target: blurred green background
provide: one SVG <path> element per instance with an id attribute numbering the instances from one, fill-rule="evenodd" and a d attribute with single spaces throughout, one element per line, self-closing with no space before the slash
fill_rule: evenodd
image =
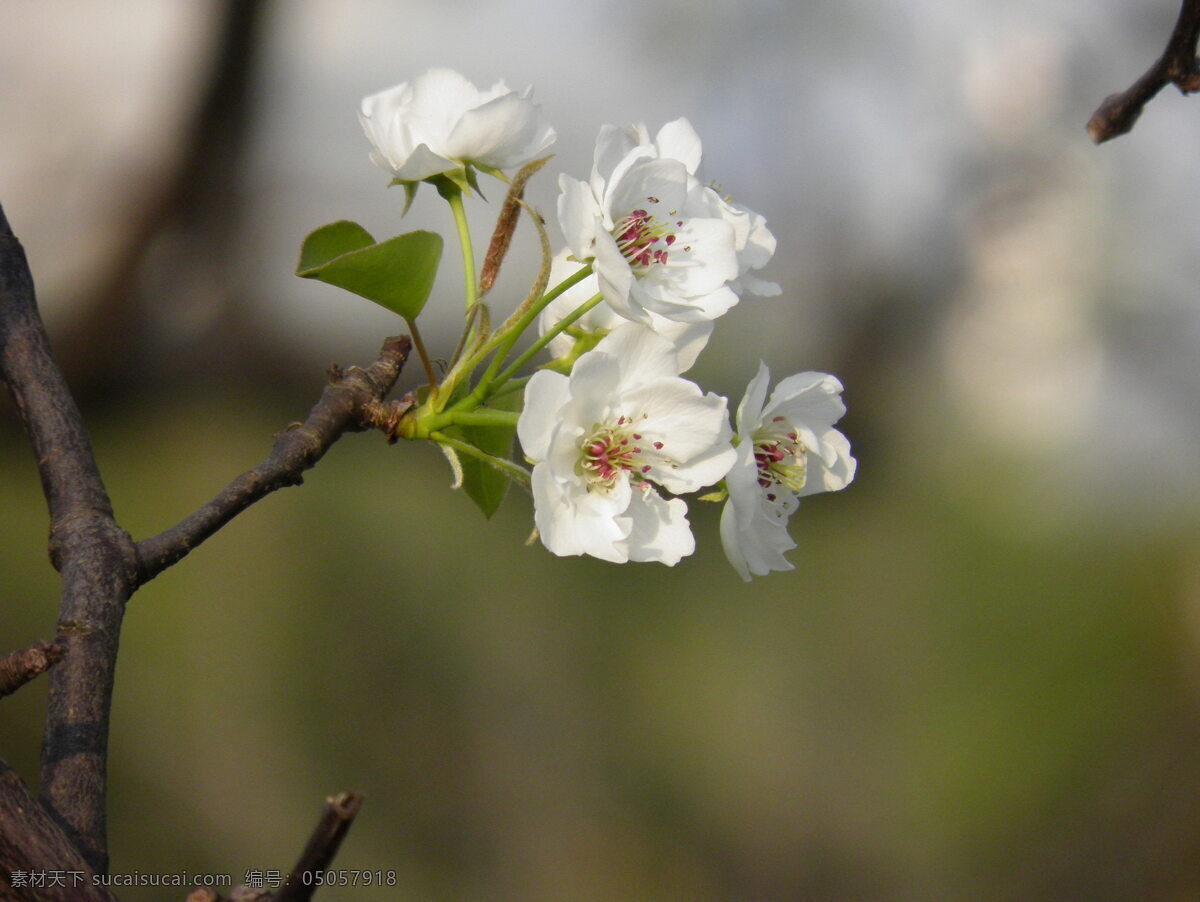
<path id="1" fill-rule="evenodd" d="M 1126 84 L 1157 54 L 1174 18 L 1173 5 L 1015 3 L 1006 11 L 905 0 L 876 4 L 583 4 L 568 17 L 550 3 L 96 3 L 4 3 L 3 67 L 0 201 L 29 251 L 52 337 L 80 397 L 120 522 L 138 539 L 170 526 L 267 453 L 273 433 L 307 413 L 331 364 L 367 364 L 396 323 L 365 303 L 289 277 L 301 236 L 321 223 L 349 215 L 381 233 L 448 224 L 430 192 L 403 223 L 353 119 L 357 98 L 441 62 L 482 82 L 533 83 L 560 135 L 559 171 L 585 173 L 598 124 L 690 116 L 705 140 L 707 170 L 771 222 L 781 249 L 767 276 L 785 285 L 784 299 L 744 302 L 723 321 L 693 377 L 736 401 L 761 356 L 777 375 L 818 368 L 843 378 L 859 477 L 843 494 L 808 498 L 793 523 L 795 571 L 743 584 L 720 555 L 716 508 L 692 511 L 699 553 L 674 568 L 557 558 L 529 546 L 530 502 L 517 492 L 490 523 L 458 492 L 434 450 L 350 434 L 296 487 L 266 499 L 133 597 L 125 623 L 112 728 L 110 832 L 114 873 L 287 871 L 330 793 L 353 789 L 367 798 L 335 866 L 396 872 L 397 887 L 323 889 L 318 899 L 671 900 L 1180 900 L 1200 898 L 1200 540 L 1196 161 L 1197 106 L 1164 94 L 1127 139 L 1093 150 L 1081 129 L 1098 99 Z M 57 590 L 34 463 L 6 397 L 0 407 L 0 573 L 3 651 L 53 634 Z M 0 756 L 35 782 L 45 681 L 0 702 Z M 450 341 L 459 274 L 451 252 L 430 317 L 432 342 Z M 535 242 L 523 232 L 493 302 L 520 297 Z M 552 212 L 555 180 L 547 176 L 533 200 Z M 461 30 L 455 50 L 437 46 L 452 24 Z M 121 899 L 176 898 L 143 888 Z M 491 207 L 475 207 L 481 243 Z"/>

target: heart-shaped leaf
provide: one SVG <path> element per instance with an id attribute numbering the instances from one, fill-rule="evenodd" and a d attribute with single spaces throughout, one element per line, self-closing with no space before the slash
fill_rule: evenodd
<path id="1" fill-rule="evenodd" d="M 440 234 L 426 231 L 414 231 L 377 243 L 365 229 L 353 222 L 339 221 L 316 230 L 307 237 L 302 247 L 297 275 L 326 282 L 369 299 L 409 320 L 416 318 L 429 297 L 440 260 L 443 243 Z"/>

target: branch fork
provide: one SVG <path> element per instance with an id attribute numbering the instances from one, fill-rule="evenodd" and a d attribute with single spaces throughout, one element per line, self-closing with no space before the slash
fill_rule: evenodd
<path id="1" fill-rule="evenodd" d="M 385 403 L 414 345 L 407 335 L 388 339 L 372 365 L 331 371 L 329 383 L 305 420 L 279 433 L 266 460 L 236 478 L 211 501 L 166 531 L 136 543 L 117 523 L 80 412 L 53 355 L 38 310 L 27 259 L 0 206 L 0 378 L 6 384 L 33 448 L 49 510 L 51 562 L 61 575 L 62 587 L 56 638 L 0 658 L 0 697 L 51 668 L 42 757 L 40 798 L 33 798 L 22 780 L 0 760 L 0 900 L 27 899 L 72 902 L 116 902 L 109 890 L 94 885 L 90 876 L 107 872 L 106 791 L 107 741 L 120 630 L 127 601 L 138 588 L 189 553 L 245 509 L 280 488 L 296 484 L 344 433 L 376 427 L 390 436 L 415 399 Z M 327 866 L 360 806 L 361 796 L 348 794 L 332 798 L 296 869 Z M 30 870 L 75 872 L 86 877 L 81 887 L 21 889 L 12 885 L 12 874 Z M 316 888 L 297 881 L 267 897 L 276 902 L 308 900 Z"/>

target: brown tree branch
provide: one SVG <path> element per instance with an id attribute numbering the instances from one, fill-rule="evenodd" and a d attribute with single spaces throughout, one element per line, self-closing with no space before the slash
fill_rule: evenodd
<path id="1" fill-rule="evenodd" d="M 324 811 L 306 846 L 289 875 L 284 886 L 270 897 L 271 902 L 308 902 L 319 887 L 311 875 L 329 868 L 364 799 L 360 794 L 345 793 L 327 799 Z"/>
<path id="2" fill-rule="evenodd" d="M 0 900 L 17 902 L 116 902 L 107 889 L 93 885 L 94 872 L 75 844 L 40 802 L 32 797 L 19 777 L 0 761 Z"/>
<path id="3" fill-rule="evenodd" d="M 253 899 L 262 902 L 308 902 L 321 887 L 320 876 L 331 864 L 344 838 L 361 807 L 363 796 L 353 793 L 344 793 L 327 799 L 322 815 L 299 858 L 281 887 L 276 891 L 244 885 L 235 889 L 228 901 L 210 888 L 197 888 L 190 893 L 183 902 L 230 902 L 234 899 Z"/>
<path id="4" fill-rule="evenodd" d="M 62 658 L 63 651 L 62 647 L 43 641 L 24 649 L 12 652 L 0 660 L 0 698 L 13 693 L 22 686 L 54 665 Z"/>
<path id="5" fill-rule="evenodd" d="M 135 586 L 136 558 L 132 541 L 116 523 L 79 410 L 53 356 L 36 304 L 33 282 L 23 250 L 0 207 L 0 369 L 34 449 L 49 511 L 51 561 L 63 578 L 56 641 L 65 653 L 61 664 L 52 670 L 42 756 L 41 793 L 47 808 L 76 839 L 87 860 L 98 872 L 106 868 L 105 788 L 107 741 L 114 671 L 125 602 Z"/>
<path id="6" fill-rule="evenodd" d="M 1200 91 L 1200 66 L 1197 62 L 1197 45 L 1200 38 L 1200 0 L 1183 0 L 1180 12 L 1171 36 L 1162 55 L 1130 88 L 1105 98 L 1087 124 L 1088 135 L 1098 144 L 1126 133 L 1132 129 L 1146 104 L 1167 84 L 1174 83 L 1183 94 Z"/>
<path id="7" fill-rule="evenodd" d="M 412 347 L 408 336 L 388 339 L 378 360 L 366 369 L 333 370 L 329 384 L 305 421 L 280 435 L 265 463 L 235 479 L 220 495 L 176 526 L 137 545 L 117 524 L 78 407 L 54 358 L 37 308 L 33 282 L 24 251 L 0 207 L 0 370 L 34 450 L 50 516 L 50 556 L 63 581 L 55 645 L 23 651 L 0 661 L 0 684 L 16 686 L 47 667 L 57 651 L 62 663 L 52 672 L 42 753 L 42 801 L 33 800 L 18 777 L 0 763 L 0 864 L 11 865 L 9 874 L 0 875 L 0 899 L 49 899 L 112 900 L 111 894 L 70 886 L 59 896 L 56 887 L 14 887 L 11 873 L 37 866 L 44 846 L 55 853 L 41 870 L 69 870 L 89 875 L 107 870 L 106 803 L 106 758 L 114 673 L 125 603 L 137 587 L 177 561 L 252 504 L 281 487 L 301 483 L 303 471 L 314 465 L 343 433 L 374 427 L 370 413 L 394 385 Z M 361 801 L 356 795 L 335 798 L 300 862 L 323 867 L 333 855 Z M 282 897 L 308 899 L 311 886 L 303 894 Z"/>
<path id="8" fill-rule="evenodd" d="M 380 400 L 394 385 L 411 349 L 411 342 L 407 335 L 388 339 L 383 346 L 379 359 L 365 370 L 353 367 L 345 371 L 333 370 L 329 384 L 303 424 L 298 424 L 278 435 L 272 452 L 263 463 L 237 477 L 215 498 L 172 528 L 137 544 L 138 584 L 143 584 L 185 556 L 246 508 L 278 489 L 302 483 L 302 473 L 313 466 L 343 433 L 364 428 L 363 411 L 366 405 Z"/>

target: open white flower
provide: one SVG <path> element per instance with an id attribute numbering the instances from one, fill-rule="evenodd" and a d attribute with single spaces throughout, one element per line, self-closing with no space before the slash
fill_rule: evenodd
<path id="1" fill-rule="evenodd" d="M 400 181 L 413 182 L 474 165 L 500 170 L 515 169 L 539 157 L 555 139 L 555 130 L 543 121 L 541 107 L 531 101 L 532 87 L 518 93 L 509 90 L 503 81 L 497 81 L 488 91 L 481 91 L 456 71 L 434 68 L 416 79 L 363 98 L 358 119 L 373 147 L 370 160 Z"/>
<path id="2" fill-rule="evenodd" d="M 697 385 L 679 377 L 678 360 L 669 342 L 638 324 L 625 323 L 578 359 L 569 377 L 546 370 L 535 373 L 525 388 L 525 406 L 518 423 L 518 435 L 525 453 L 534 463 L 532 478 L 536 525 L 547 549 L 560 556 L 587 554 L 613 562 L 658 561 L 672 566 L 695 549 L 683 500 L 663 498 L 655 485 L 675 494 L 695 491 L 720 480 L 735 459 L 724 398 L 702 392 Z"/>
<path id="3" fill-rule="evenodd" d="M 737 412 L 737 459 L 725 479 L 729 495 L 721 520 L 721 538 L 726 555 L 744 580 L 776 570 L 793 570 L 783 553 L 797 546 L 787 531 L 788 519 L 798 506 L 800 497 L 820 492 L 842 490 L 854 477 L 856 466 L 847 438 L 831 426 L 845 413 L 841 383 L 831 375 L 813 372 L 798 373 L 781 381 L 764 407 L 770 375 L 763 363 L 749 385 Z"/>
<path id="4" fill-rule="evenodd" d="M 551 340 L 548 349 L 555 359 L 570 356 L 578 339 L 595 342 L 620 326 L 629 322 L 607 304 L 599 304 L 587 312 L 570 327 Z M 677 354 L 680 373 L 689 370 L 713 333 L 713 322 L 685 323 L 675 322 L 650 311 L 647 326 L 672 343 Z M 598 281 L 593 273 L 560 295 L 543 310 L 539 318 L 539 334 L 543 334 L 600 291 Z M 581 264 L 570 259 L 566 249 L 553 258 L 548 284 L 553 287 L 579 270 Z"/>
<path id="5" fill-rule="evenodd" d="M 770 262 L 776 248 L 776 239 L 767 227 L 765 217 L 723 196 L 707 182 L 701 169 L 702 155 L 701 140 L 689 121 L 682 117 L 665 124 L 652 139 L 645 124 L 639 123 L 627 129 L 605 126 L 599 137 L 591 184 L 598 197 L 602 193 L 606 174 L 613 172 L 621 160 L 634 153 L 639 158 L 678 160 L 684 164 L 689 174 L 706 185 L 714 210 L 734 228 L 739 275 L 729 286 L 739 297 L 746 293 L 764 297 L 780 295 L 781 290 L 778 284 L 762 280 L 751 273 Z"/>
<path id="6" fill-rule="evenodd" d="M 723 203 L 714 191 L 702 185 L 691 170 L 699 163 L 697 140 L 696 155 L 680 150 L 686 159 L 660 156 L 656 144 L 638 143 L 643 136 L 636 128 L 631 132 L 605 126 L 599 134 L 591 179 L 588 183 L 561 175 L 558 214 L 567 244 L 576 259 L 592 262 L 603 297 L 623 318 L 648 324 L 650 312 L 678 322 L 702 322 L 717 318 L 737 303 L 739 297 L 729 285 L 740 277 L 736 226 L 726 219 Z"/>

